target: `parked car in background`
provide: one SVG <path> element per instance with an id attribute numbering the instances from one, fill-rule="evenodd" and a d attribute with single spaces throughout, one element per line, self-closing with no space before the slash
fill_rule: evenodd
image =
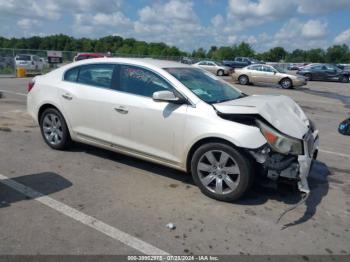
<path id="1" fill-rule="evenodd" d="M 287 67 L 288 70 L 298 70 L 300 65 L 298 64 L 289 64 Z"/>
<path id="2" fill-rule="evenodd" d="M 309 81 L 313 80 L 332 81 L 337 81 L 345 83 L 349 83 L 350 72 L 345 71 L 334 65 L 330 64 L 310 64 L 306 66 L 297 71 L 297 74 L 300 75 L 305 76 Z"/>
<path id="3" fill-rule="evenodd" d="M 277 95 L 247 95 L 225 81 L 196 67 L 175 62 L 149 59 L 104 58 L 85 60 L 63 66 L 45 75 L 35 77 L 28 87 L 27 104 L 28 112 L 39 124 L 43 139 L 51 148 L 61 150 L 70 146 L 72 140 L 93 145 L 191 173 L 196 184 L 207 196 L 223 201 L 234 201 L 244 194 L 252 183 L 254 174 L 282 180 L 295 181 L 300 191 L 309 195 L 309 189 L 307 179 L 312 161 L 317 155 L 319 141 L 318 131 L 299 105 L 287 96 Z"/>
<path id="4" fill-rule="evenodd" d="M 284 71 L 277 67 L 272 67 L 274 66 L 264 64 L 260 65 L 252 65 L 245 67 L 241 69 L 235 69 L 233 73 L 231 74 L 233 79 L 243 85 L 259 83 L 274 84 L 279 84 L 282 88 L 286 89 L 299 86 L 306 85 L 307 82 L 305 77 L 297 76 L 285 73 Z"/>
<path id="5" fill-rule="evenodd" d="M 18 54 L 20 55 L 16 55 L 15 58 L 16 67 L 20 67 L 25 69 L 28 70 L 42 70 L 44 65 L 39 56 L 35 55 L 27 54 Z"/>
<path id="6" fill-rule="evenodd" d="M 254 64 L 264 64 L 264 62 L 258 60 L 253 58 L 245 57 L 237 57 L 233 60 L 224 60 L 223 63 L 226 66 L 228 66 L 232 68 L 242 68 L 249 65 Z"/>
<path id="7" fill-rule="evenodd" d="M 230 67 L 226 66 L 225 67 L 222 63 L 214 61 L 201 61 L 194 64 L 193 65 L 193 66 L 198 67 L 219 76 L 228 75 L 230 74 L 232 70 Z"/>
<path id="8" fill-rule="evenodd" d="M 193 64 L 194 64 L 195 61 L 191 58 L 189 57 L 182 57 L 180 62 L 184 64 L 190 64 L 188 65 Z"/>
<path id="9" fill-rule="evenodd" d="M 99 53 L 79 53 L 74 57 L 73 61 L 78 61 L 87 59 L 98 58 L 106 57 L 106 55 Z"/>

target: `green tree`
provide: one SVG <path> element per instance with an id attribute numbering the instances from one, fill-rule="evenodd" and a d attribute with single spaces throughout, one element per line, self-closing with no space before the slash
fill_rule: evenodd
<path id="1" fill-rule="evenodd" d="M 248 43 L 242 42 L 237 46 L 238 45 L 233 46 L 233 50 L 236 56 L 253 57 L 254 57 L 255 53 L 251 46 Z"/>
<path id="2" fill-rule="evenodd" d="M 326 61 L 329 63 L 345 63 L 349 61 L 350 60 L 350 56 L 349 49 L 347 45 L 343 44 L 344 45 L 335 45 L 328 48 L 326 54 Z"/>

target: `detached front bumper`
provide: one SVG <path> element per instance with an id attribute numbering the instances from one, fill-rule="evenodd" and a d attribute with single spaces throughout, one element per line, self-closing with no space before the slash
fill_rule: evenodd
<path id="1" fill-rule="evenodd" d="M 263 165 L 264 169 L 266 171 L 267 177 L 273 180 L 281 179 L 296 180 L 298 183 L 298 187 L 301 192 L 305 193 L 309 193 L 309 188 L 307 178 L 310 172 L 312 165 L 314 159 L 316 159 L 319 147 L 319 141 L 318 130 L 315 130 L 311 127 L 309 131 L 304 137 L 303 142 L 303 154 L 297 156 L 289 155 L 287 156 L 273 151 L 271 147 L 267 144 L 255 152 L 251 151 L 250 152 L 257 162 Z"/>
<path id="2" fill-rule="evenodd" d="M 317 157 L 318 152 L 319 148 L 319 141 L 318 130 L 314 130 L 312 133 L 311 131 L 305 136 L 304 143 L 304 155 L 299 155 L 298 157 L 299 171 L 299 176 L 298 187 L 300 191 L 308 194 L 310 191 L 307 180 L 307 178 L 310 172 L 312 165 L 313 159 L 314 161 Z"/>

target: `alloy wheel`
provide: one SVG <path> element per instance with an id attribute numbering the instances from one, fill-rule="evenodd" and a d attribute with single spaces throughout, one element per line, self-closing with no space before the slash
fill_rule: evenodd
<path id="1" fill-rule="evenodd" d="M 45 138 L 49 143 L 53 145 L 57 145 L 60 144 L 63 138 L 63 133 L 62 124 L 60 118 L 56 115 L 52 113 L 45 115 L 44 119 L 43 120 L 43 131 Z"/>
<path id="2" fill-rule="evenodd" d="M 235 160 L 227 153 L 223 151 L 219 150 L 212 150 L 203 154 L 200 159 L 198 163 L 197 170 L 200 181 L 208 190 L 216 194 L 222 195 L 231 193 L 231 192 L 235 191 L 240 181 L 240 170 Z"/>

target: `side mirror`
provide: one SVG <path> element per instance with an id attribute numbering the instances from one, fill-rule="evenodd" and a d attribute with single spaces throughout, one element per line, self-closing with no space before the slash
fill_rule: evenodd
<path id="1" fill-rule="evenodd" d="M 274 75 L 278 72 L 274 71 L 274 73 L 273 71 Z"/>
<path id="2" fill-rule="evenodd" d="M 154 92 L 152 97 L 154 101 L 161 102 L 167 102 L 171 103 L 180 104 L 185 103 L 185 101 L 184 99 L 177 96 L 174 93 L 170 91 L 157 91 L 159 92 Z"/>

